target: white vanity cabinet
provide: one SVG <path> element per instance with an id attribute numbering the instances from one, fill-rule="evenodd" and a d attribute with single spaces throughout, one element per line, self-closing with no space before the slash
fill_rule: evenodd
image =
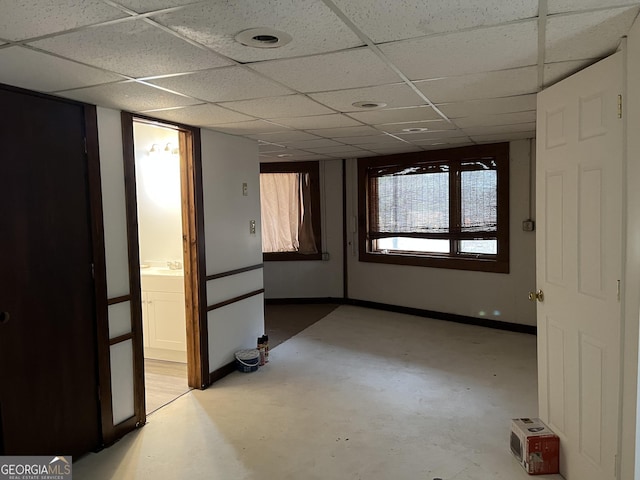
<path id="1" fill-rule="evenodd" d="M 150 358 L 171 361 L 186 362 L 186 324 L 184 290 L 184 276 L 176 275 L 143 273 L 141 277 L 142 295 L 144 354 L 145 358 Z"/>

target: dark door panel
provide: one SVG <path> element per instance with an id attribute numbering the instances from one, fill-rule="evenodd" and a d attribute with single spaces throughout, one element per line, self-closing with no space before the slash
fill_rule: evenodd
<path id="1" fill-rule="evenodd" d="M 100 443 L 97 383 L 96 329 L 92 269 L 92 246 L 87 171 L 84 142 L 84 114 L 82 106 L 19 92 L 0 89 L 0 144 L 3 152 L 0 156 L 0 310 L 9 313 L 9 319 L 0 325 L 0 424 L 2 428 L 0 444 L 6 454 L 80 454 L 96 448 Z"/>

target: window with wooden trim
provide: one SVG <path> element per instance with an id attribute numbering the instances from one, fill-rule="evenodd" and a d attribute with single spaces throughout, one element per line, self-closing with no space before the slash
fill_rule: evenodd
<path id="1" fill-rule="evenodd" d="M 412 265 L 505 273 L 509 272 L 509 143 L 503 143 L 424 152 L 413 154 L 358 159 L 359 221 L 360 261 Z"/>
<path id="2" fill-rule="evenodd" d="M 260 167 L 260 190 L 263 257 L 265 261 L 300 260 L 321 260 L 320 204 L 319 165 L 317 161 L 301 162 L 264 163 Z"/>

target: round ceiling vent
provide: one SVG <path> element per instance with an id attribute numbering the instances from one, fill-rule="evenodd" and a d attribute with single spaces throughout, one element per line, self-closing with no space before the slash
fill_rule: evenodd
<path id="1" fill-rule="evenodd" d="M 266 28 L 254 28 L 242 31 L 235 36 L 236 41 L 246 46 L 257 48 L 276 48 L 284 46 L 292 41 L 291 35 L 281 31 L 264 27 Z"/>
<path id="2" fill-rule="evenodd" d="M 402 129 L 403 132 L 412 133 L 416 133 L 428 131 L 430 129 L 423 127 L 411 127 L 413 128 L 408 128 Z"/>
<path id="3" fill-rule="evenodd" d="M 368 109 L 382 108 L 387 106 L 387 104 L 382 102 L 366 101 L 360 101 L 352 103 L 352 106 L 359 108 Z"/>

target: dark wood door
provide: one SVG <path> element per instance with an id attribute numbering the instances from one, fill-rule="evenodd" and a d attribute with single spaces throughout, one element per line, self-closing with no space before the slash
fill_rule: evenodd
<path id="1" fill-rule="evenodd" d="M 92 269 L 92 248 L 83 107 L 53 99 L 0 88 L 0 264 L 0 313 L 0 350 L 0 453 L 10 454 L 77 455 L 96 448 L 100 444 L 95 315 Z"/>

